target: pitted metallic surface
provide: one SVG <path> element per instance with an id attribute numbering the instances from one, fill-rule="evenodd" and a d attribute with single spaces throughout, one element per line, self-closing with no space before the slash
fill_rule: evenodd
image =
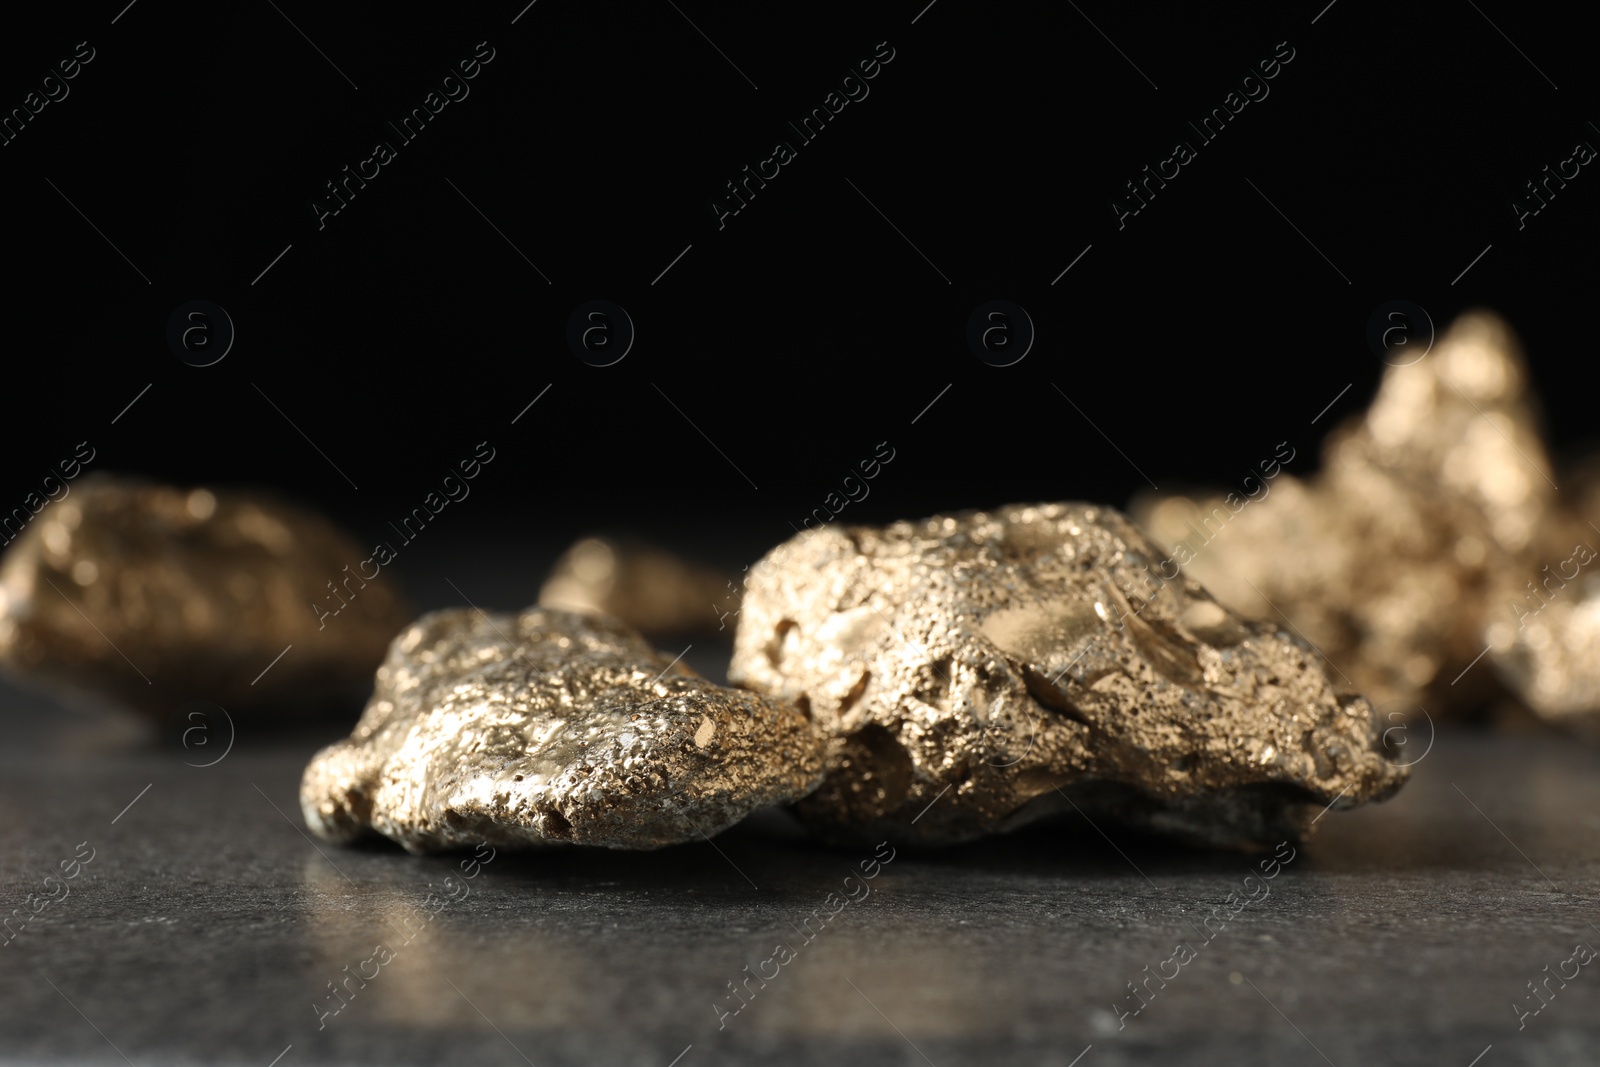
<path id="1" fill-rule="evenodd" d="M 959 514 L 877 528 L 832 526 L 801 534 L 768 554 L 750 573 L 729 680 L 775 698 L 805 702 L 815 722 L 830 735 L 829 777 L 798 811 L 826 836 L 940 843 L 969 839 L 1071 806 L 1213 844 L 1262 843 L 1306 833 L 1324 805 L 1346 807 L 1390 796 L 1407 777 L 1380 752 L 1380 725 L 1364 698 L 1335 690 L 1318 653 L 1276 626 L 1241 619 L 1184 576 L 1165 582 L 1152 569 L 1161 554 L 1116 510 L 1083 504 L 1047 504 Z"/>
<path id="2" fill-rule="evenodd" d="M 350 738 L 319 752 L 304 773 L 300 802 L 307 823 L 320 838 L 344 842 L 373 830 L 417 853 L 489 842 L 499 845 L 570 843 L 627 848 L 654 848 L 718 833 L 758 807 L 794 800 L 814 787 L 822 773 L 822 739 L 797 707 L 708 682 L 657 653 L 631 628 L 608 617 L 535 609 L 514 616 L 461 609 L 426 614 L 396 638 L 377 674 L 375 694 Z"/>
<path id="3" fill-rule="evenodd" d="M 714 633 L 726 628 L 723 618 L 736 604 L 733 583 L 720 572 L 684 559 L 664 549 L 635 542 L 588 537 L 575 543 L 559 558 L 538 594 L 540 607 L 614 616 L 648 636 Z"/>
<path id="4" fill-rule="evenodd" d="M 1494 636 L 1496 621 L 1515 620 L 1507 605 L 1540 570 L 1547 538 L 1563 526 L 1520 347 L 1504 321 L 1480 311 L 1463 317 L 1417 361 L 1387 369 L 1372 407 L 1334 432 L 1325 443 L 1322 472 L 1305 480 L 1280 472 L 1261 499 L 1248 503 L 1242 494 L 1136 500 L 1134 518 L 1224 604 L 1248 618 L 1290 622 L 1387 715 L 1412 716 L 1476 707 L 1494 694 L 1491 670 L 1468 670 L 1493 643 L 1504 651 L 1511 638 Z"/>
<path id="5" fill-rule="evenodd" d="M 133 706 L 153 716 L 171 715 L 187 701 L 202 699 L 235 708 L 330 696 L 366 680 L 411 614 L 390 574 L 364 580 L 354 573 L 367 553 L 349 535 L 315 513 L 264 495 L 198 488 L 186 490 L 135 479 L 96 475 L 85 478 L 32 522 L 8 549 L 0 566 L 0 662 L 20 676 L 77 693 Z M 336 601 L 328 590 L 335 581 L 345 595 Z M 320 617 L 313 605 L 327 603 Z"/>

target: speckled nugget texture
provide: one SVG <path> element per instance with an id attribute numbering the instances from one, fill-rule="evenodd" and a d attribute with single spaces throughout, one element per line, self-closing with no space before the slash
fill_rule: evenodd
<path id="1" fill-rule="evenodd" d="M 337 617 L 320 620 L 313 604 L 330 598 L 328 582 L 343 581 L 366 553 L 348 534 L 313 512 L 263 494 L 178 488 L 131 478 L 96 475 L 85 478 L 31 522 L 0 559 L 0 662 L 17 675 L 135 707 L 153 716 L 172 715 L 188 701 L 204 699 L 232 709 L 325 697 L 365 683 L 411 614 L 391 575 L 342 587 L 350 603 Z"/>
<path id="2" fill-rule="evenodd" d="M 1114 509 L 1071 503 L 1008 507 L 873 528 L 833 526 L 801 534 L 773 551 L 750 573 L 729 678 L 773 698 L 801 701 L 830 739 L 829 776 L 798 809 L 808 823 L 830 838 L 946 843 L 1009 828 L 1050 811 L 1078 810 L 1215 844 L 1269 843 L 1307 832 L 1326 804 L 1345 807 L 1390 796 L 1408 774 L 1381 756 L 1379 724 L 1364 698 L 1336 692 L 1317 653 L 1276 626 L 1242 620 L 1186 577 L 1164 582 L 1151 568 L 1161 555 Z"/>
<path id="3" fill-rule="evenodd" d="M 488 842 L 508 846 L 565 843 L 649 849 L 715 834 L 761 806 L 795 800 L 813 788 L 821 777 L 823 740 L 797 706 L 714 684 L 657 654 L 637 632 L 607 616 L 534 609 L 515 615 L 456 610 L 426 614 L 395 639 L 377 675 L 375 694 L 350 738 L 318 752 L 303 776 L 300 802 L 308 825 L 320 838 L 346 842 L 371 829 L 417 853 Z"/>

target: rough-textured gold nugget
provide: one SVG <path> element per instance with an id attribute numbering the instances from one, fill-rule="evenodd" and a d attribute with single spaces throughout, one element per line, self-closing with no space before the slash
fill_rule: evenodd
<path id="1" fill-rule="evenodd" d="M 350 739 L 320 751 L 303 774 L 301 804 L 307 823 L 320 837 L 346 842 L 371 829 L 418 853 L 484 842 L 507 846 L 567 843 L 652 849 L 717 833 L 758 807 L 795 800 L 813 788 L 821 776 L 823 739 L 797 707 L 713 684 L 655 653 L 642 637 L 615 618 L 532 608 L 518 615 L 452 610 L 425 615 L 395 639 L 378 673 L 374 695 Z"/>
<path id="2" fill-rule="evenodd" d="M 1275 626 L 1241 620 L 1185 576 L 1166 582 L 1152 571 L 1161 554 L 1115 510 L 1080 504 L 1050 504 L 953 515 L 877 528 L 832 526 L 790 539 L 751 570 L 729 678 L 771 696 L 803 702 L 830 737 L 829 777 L 798 811 L 826 836 L 950 843 L 1009 828 L 1051 811 L 1078 809 L 1212 843 L 1273 842 L 1306 832 L 1324 804 L 1345 807 L 1387 797 L 1408 773 L 1382 759 L 1373 708 L 1360 696 L 1335 694 L 1317 653 Z"/>
<path id="3" fill-rule="evenodd" d="M 0 560 L 0 662 L 24 677 L 131 705 L 154 716 L 171 715 L 189 700 L 205 699 L 232 708 L 337 694 L 370 678 L 389 641 L 411 616 L 391 577 L 342 586 L 351 602 L 336 618 L 319 618 L 313 603 L 328 597 L 329 582 L 342 582 L 365 553 L 351 537 L 317 514 L 263 495 L 197 488 L 189 490 L 99 474 L 85 479 L 31 523 Z"/>
<path id="4" fill-rule="evenodd" d="M 611 615 L 649 636 L 713 633 L 721 630 L 731 635 L 732 626 L 724 621 L 735 601 L 732 582 L 723 574 L 681 558 L 665 550 L 636 543 L 589 537 L 575 543 L 558 559 L 540 592 L 538 605 L 552 609 Z"/>
<path id="5" fill-rule="evenodd" d="M 1521 354 L 1513 333 L 1498 317 L 1482 312 L 1465 315 L 1417 362 L 1388 368 L 1372 407 L 1336 430 L 1325 443 L 1322 473 L 1303 481 L 1283 472 L 1234 494 L 1135 502 L 1134 516 L 1156 541 L 1172 546 L 1169 558 L 1241 615 L 1292 625 L 1326 655 L 1341 676 L 1393 718 L 1477 704 L 1490 687 L 1490 671 L 1466 671 L 1488 648 L 1487 626 L 1510 615 L 1507 603 L 1540 568 L 1540 543 L 1554 521 L 1555 493 Z"/>

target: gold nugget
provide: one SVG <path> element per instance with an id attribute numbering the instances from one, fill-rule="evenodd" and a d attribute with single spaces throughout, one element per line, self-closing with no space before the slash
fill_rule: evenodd
<path id="1" fill-rule="evenodd" d="M 1166 558 L 1209 588 L 1220 602 L 1244 616 L 1292 626 L 1325 654 L 1341 678 L 1372 699 L 1388 721 L 1479 705 L 1493 690 L 1491 670 L 1469 670 L 1490 644 L 1485 632 L 1496 616 L 1510 618 L 1507 602 L 1540 567 L 1540 544 L 1555 523 L 1556 496 L 1519 345 L 1504 321 L 1481 311 L 1460 318 L 1421 360 L 1388 369 L 1370 409 L 1333 432 L 1324 445 L 1322 472 L 1303 481 L 1283 472 L 1270 482 L 1270 494 L 1245 506 L 1241 494 L 1135 501 L 1134 516 L 1156 541 L 1172 546 Z"/>
<path id="2" fill-rule="evenodd" d="M 377 675 L 375 694 L 350 738 L 319 752 L 304 773 L 300 800 L 307 823 L 320 838 L 347 842 L 370 829 L 417 853 L 483 842 L 509 846 L 565 843 L 648 849 L 716 834 L 758 807 L 794 800 L 815 786 L 822 772 L 822 738 L 797 707 L 713 684 L 655 653 L 642 637 L 615 618 L 536 609 L 511 616 L 462 609 L 426 614 L 395 639 Z"/>
<path id="3" fill-rule="evenodd" d="M 723 621 L 736 601 L 733 583 L 723 574 L 681 558 L 665 550 L 633 542 L 589 537 L 575 543 L 558 559 L 540 592 L 538 605 L 552 609 L 612 615 L 650 637 L 707 634 L 722 631 L 731 635 L 732 625 Z"/>
<path id="4" fill-rule="evenodd" d="M 1485 638 L 1491 650 L 1488 659 L 1510 690 L 1539 717 L 1600 745 L 1600 457 L 1594 457 L 1561 473 L 1563 511 L 1546 526 L 1536 569 L 1530 568 L 1503 585 L 1507 586 L 1504 603 L 1491 603 Z"/>
<path id="5" fill-rule="evenodd" d="M 265 496 L 199 488 L 187 490 L 136 480 L 99 475 L 86 478 L 31 523 L 0 560 L 0 662 L 23 677 L 133 706 L 153 716 L 170 715 L 189 700 L 210 700 L 230 709 L 332 695 L 365 682 L 410 613 L 391 576 L 364 582 L 349 571 L 366 554 L 351 537 L 315 513 Z M 349 601 L 335 619 L 315 606 L 325 600 Z"/>
<path id="6" fill-rule="evenodd" d="M 1082 504 L 1050 504 L 944 516 L 880 528 L 834 526 L 800 534 L 751 569 L 729 679 L 772 697 L 802 702 L 830 739 L 828 778 L 798 809 L 810 825 L 832 838 L 953 842 L 1012 827 L 1051 811 L 1080 810 L 1214 844 L 1269 843 L 1306 833 L 1325 804 L 1346 807 L 1390 796 L 1408 774 L 1382 758 L 1373 708 L 1358 695 L 1337 694 L 1317 653 L 1280 627 L 1241 619 L 1186 576 L 1164 581 L 1154 570 L 1162 555 L 1116 510 Z"/>

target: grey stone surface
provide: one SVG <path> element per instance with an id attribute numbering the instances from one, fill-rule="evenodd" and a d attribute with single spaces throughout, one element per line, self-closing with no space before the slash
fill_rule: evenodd
<path id="1" fill-rule="evenodd" d="M 19 907 L 82 841 L 97 851 L 62 902 L 45 907 L 0 954 L 0 1064 L 205 1065 L 407 1064 L 670 1067 L 746 1064 L 893 1065 L 1105 1065 L 1428 1064 L 1479 1067 L 1595 1063 L 1600 1057 L 1600 971 L 1590 964 L 1520 1031 L 1511 1005 L 1583 940 L 1600 945 L 1600 754 L 1547 734 L 1442 733 L 1393 801 L 1321 819 L 1316 837 L 1135 1017 L 1120 1031 L 1112 1005 L 1133 1006 L 1125 983 L 1156 969 L 1257 866 L 1250 856 L 1183 849 L 1070 817 L 1007 837 L 941 851 L 901 852 L 806 945 L 795 931 L 871 854 L 812 843 L 785 813 L 765 812 L 714 840 L 642 854 L 575 849 L 495 857 L 428 923 L 416 911 L 473 853 L 414 858 L 393 845 L 358 849 L 310 844 L 294 806 L 301 770 L 315 749 L 346 734 L 360 710 L 314 731 L 268 734 L 244 724 L 227 756 L 209 768 L 226 745 L 227 723 L 180 719 L 161 747 L 18 690 L 0 689 L 0 917 Z M 477 571 L 414 583 L 430 608 L 473 600 L 489 609 L 532 602 L 545 557 L 487 556 Z M 799 951 L 723 1030 L 712 1004 L 732 1007 L 727 984 L 762 966 L 782 938 Z M 362 967 L 382 942 L 395 956 L 319 1031 L 330 982 Z M 683 659 L 717 681 L 729 649 L 697 640 Z M 1426 726 L 1407 737 L 1408 760 L 1427 747 Z M 440 562 L 462 557 L 461 546 L 440 546 Z"/>
<path id="2" fill-rule="evenodd" d="M 327 736 L 239 736 L 226 759 L 202 769 L 220 750 L 132 747 L 78 722 L 40 727 L 34 698 L 8 694 L 9 729 L 0 762 L 0 911 L 18 907 L 81 841 L 96 850 L 66 899 L 43 909 L 0 954 L 0 1063 L 272 1064 L 488 1063 L 657 1065 L 770 1064 L 1269 1064 L 1468 1064 L 1492 1044 L 1479 1065 L 1594 1062 L 1600 1042 L 1600 970 L 1586 966 L 1520 1033 L 1511 1003 L 1583 941 L 1600 946 L 1600 755 L 1546 736 L 1443 735 L 1393 802 L 1324 819 L 1318 835 L 1148 1005 L 1119 1031 L 1112 1004 L 1134 1005 L 1124 984 L 1157 969 L 1254 868 L 1246 855 L 1182 850 L 1072 818 L 997 840 L 924 854 L 902 850 L 806 944 L 795 930 L 869 855 L 812 844 L 784 814 L 767 812 L 715 840 L 643 854 L 580 850 L 497 856 L 465 881 L 461 856 L 413 857 L 392 846 L 353 850 L 313 844 L 302 831 L 294 799 L 303 762 Z M 778 974 L 720 1031 L 716 1009 L 746 966 Z M 318 1029 L 344 967 L 376 975 Z M 425 922 L 417 908 L 452 875 L 467 889 Z M 788 964 L 765 963 L 781 940 L 798 950 Z M 394 954 L 387 964 L 367 963 L 381 942 Z"/>

